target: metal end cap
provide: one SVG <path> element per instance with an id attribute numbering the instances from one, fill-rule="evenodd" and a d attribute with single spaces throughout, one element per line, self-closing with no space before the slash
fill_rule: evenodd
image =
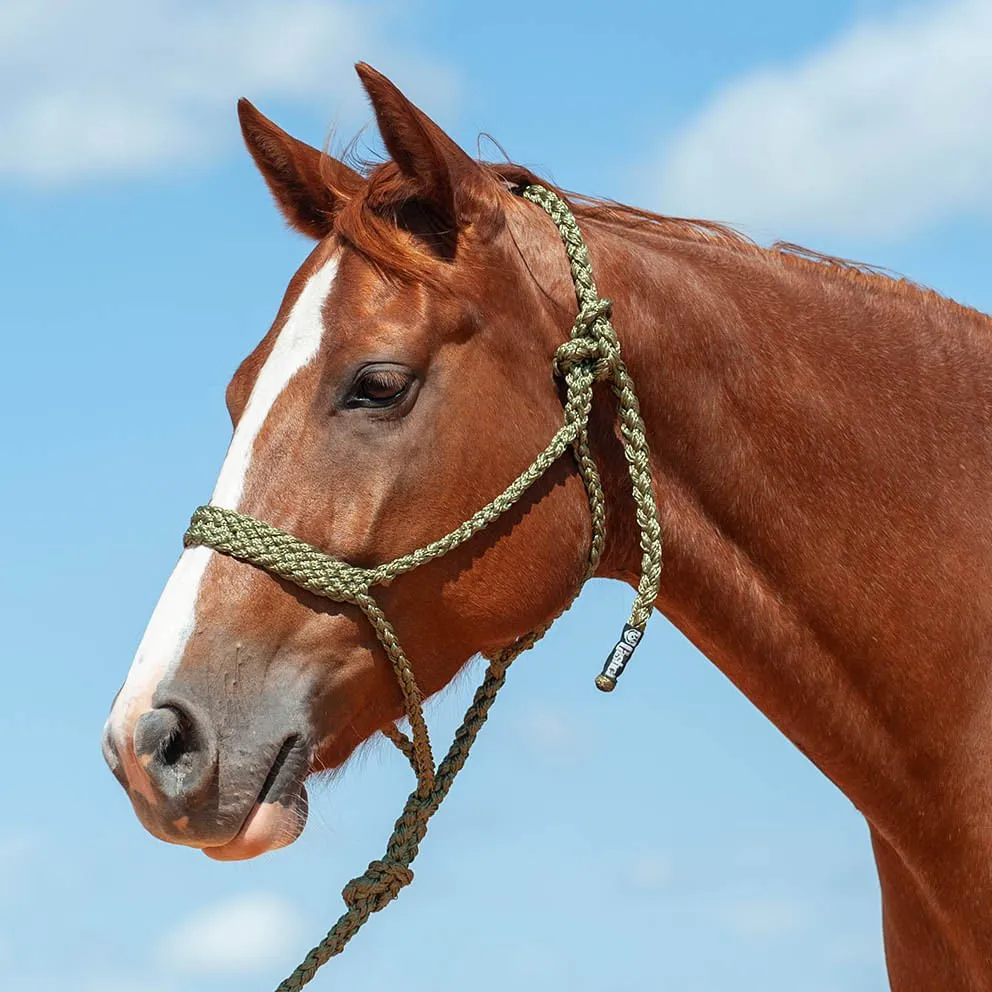
<path id="1" fill-rule="evenodd" d="M 606 692 L 612 692 L 616 686 L 616 680 L 608 675 L 601 674 L 596 677 L 595 682 L 596 687 L 601 691 Z"/>

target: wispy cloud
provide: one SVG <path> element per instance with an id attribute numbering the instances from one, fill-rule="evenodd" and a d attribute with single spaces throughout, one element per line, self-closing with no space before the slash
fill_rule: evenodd
<path id="1" fill-rule="evenodd" d="M 804 926 L 808 921 L 809 915 L 805 906 L 794 900 L 786 898 L 769 898 L 755 897 L 728 900 L 715 907 L 713 914 L 717 922 L 730 932 L 738 936 L 757 939 L 770 939 L 786 935 Z"/>
<path id="2" fill-rule="evenodd" d="M 301 948 L 303 941 L 303 926 L 298 912 L 284 900 L 270 893 L 241 896 L 196 912 L 164 936 L 157 950 L 157 959 L 162 966 L 177 972 L 205 974 L 239 974 L 256 972 L 285 961 Z"/>
<path id="3" fill-rule="evenodd" d="M 670 859 L 656 854 L 650 854 L 639 857 L 627 867 L 623 879 L 625 887 L 644 894 L 654 894 L 666 889 L 670 886 L 673 878 L 673 869 Z"/>
<path id="4" fill-rule="evenodd" d="M 728 84 L 666 148 L 655 182 L 656 202 L 663 211 L 729 220 L 780 233 L 815 232 L 893 239 L 940 219 L 970 211 L 992 209 L 992 130 L 987 121 L 992 97 L 992 5 L 986 0 L 956 0 L 907 8 L 887 18 L 858 23 L 824 47 L 796 63 L 759 69 Z"/>
<path id="5" fill-rule="evenodd" d="M 0 5 L 0 177 L 40 186 L 61 185 L 102 176 L 143 175 L 210 158 L 235 137 L 233 101 L 243 94 L 258 100 L 314 101 L 338 120 L 355 118 L 363 100 L 350 66 L 358 59 L 369 60 L 396 76 L 415 98 L 431 98 L 434 109 L 451 101 L 452 79 L 444 69 L 391 48 L 385 18 L 378 18 L 376 4 L 353 5 L 333 0 L 222 0 L 214 3 L 113 0 L 37 0 Z"/>

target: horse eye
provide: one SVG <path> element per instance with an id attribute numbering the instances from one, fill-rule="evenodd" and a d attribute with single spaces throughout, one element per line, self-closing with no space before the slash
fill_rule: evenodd
<path id="1" fill-rule="evenodd" d="M 405 395 L 413 381 L 413 376 L 407 371 L 392 367 L 369 367 L 361 373 L 352 390 L 347 403 L 351 407 L 369 407 L 378 408 L 390 406 Z"/>

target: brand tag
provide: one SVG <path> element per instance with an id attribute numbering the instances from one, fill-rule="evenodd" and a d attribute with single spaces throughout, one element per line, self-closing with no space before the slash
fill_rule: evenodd
<path id="1" fill-rule="evenodd" d="M 642 630 L 629 624 L 624 625 L 621 636 L 608 657 L 602 672 L 596 679 L 596 685 L 603 691 L 612 691 L 618 679 L 643 636 Z"/>

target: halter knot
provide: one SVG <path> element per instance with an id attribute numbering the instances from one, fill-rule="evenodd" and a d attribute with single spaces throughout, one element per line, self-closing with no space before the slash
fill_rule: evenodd
<path id="1" fill-rule="evenodd" d="M 373 860 L 364 873 L 348 882 L 342 890 L 342 897 L 349 909 L 359 908 L 359 903 L 365 903 L 369 913 L 378 912 L 396 897 L 401 889 L 412 882 L 415 873 L 407 866 L 397 861 Z"/>
<path id="2" fill-rule="evenodd" d="M 604 337 L 594 337 L 584 336 L 572 338 L 560 345 L 555 354 L 554 367 L 559 374 L 564 376 L 577 368 L 584 368 L 591 372 L 595 381 L 615 381 L 620 358 L 619 351 L 614 344 Z"/>
<path id="3" fill-rule="evenodd" d="M 595 381 L 615 381 L 620 360 L 619 349 L 610 320 L 612 312 L 612 301 L 604 298 L 598 298 L 582 305 L 574 321 L 570 339 L 558 347 L 554 361 L 554 368 L 557 373 L 564 376 L 575 368 L 584 367 L 591 372 Z"/>
<path id="4" fill-rule="evenodd" d="M 590 303 L 582 306 L 573 324 L 572 335 L 576 337 L 583 336 L 600 336 L 595 333 L 595 324 L 601 320 L 609 321 L 612 315 L 612 301 L 606 298 L 599 298 Z"/>

